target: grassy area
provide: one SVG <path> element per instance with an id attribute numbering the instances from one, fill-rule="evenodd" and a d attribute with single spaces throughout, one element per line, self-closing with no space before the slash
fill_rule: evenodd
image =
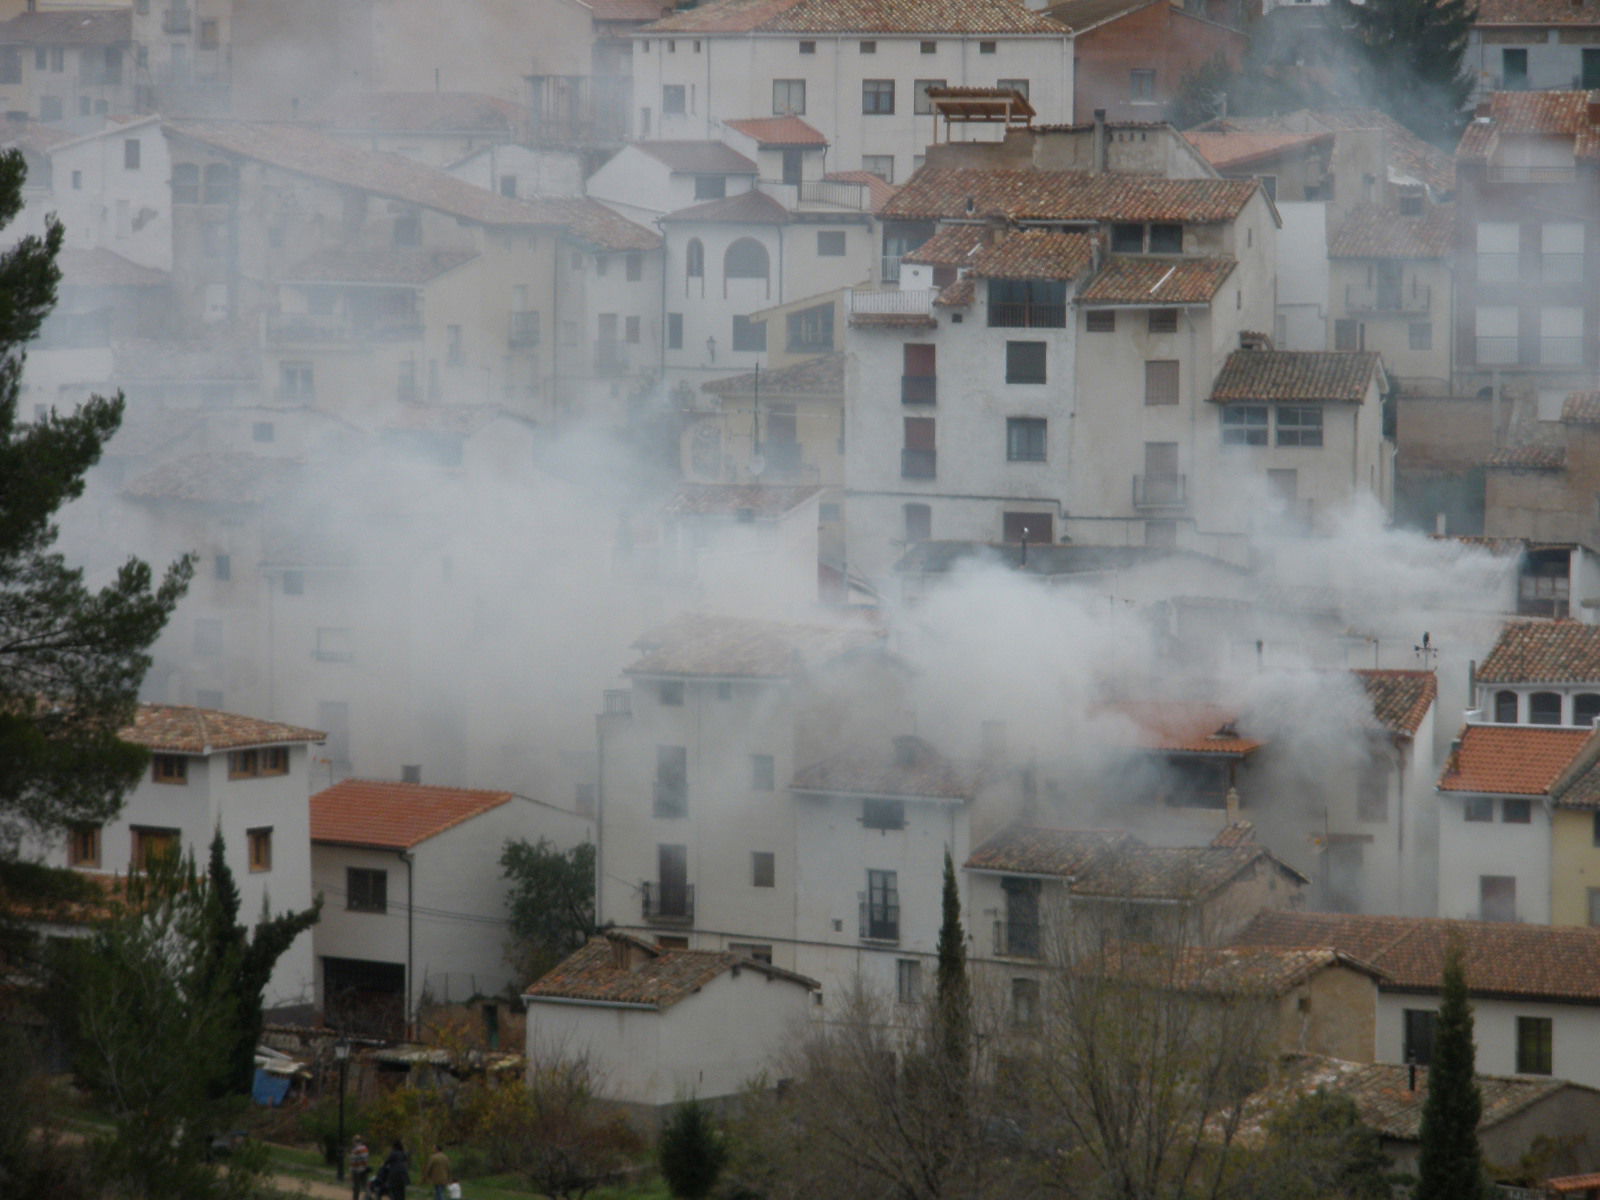
<path id="1" fill-rule="evenodd" d="M 332 1170 L 316 1151 L 275 1144 L 269 1146 L 272 1173 L 285 1178 L 334 1182 Z M 530 1190 L 521 1177 L 513 1174 L 502 1174 L 463 1179 L 463 1200 L 537 1200 L 538 1194 Z M 649 1182 L 625 1187 L 602 1188 L 590 1193 L 589 1200 L 669 1200 L 669 1192 L 659 1180 L 652 1178 Z M 414 1183 L 407 1195 L 431 1196 L 431 1191 Z"/>

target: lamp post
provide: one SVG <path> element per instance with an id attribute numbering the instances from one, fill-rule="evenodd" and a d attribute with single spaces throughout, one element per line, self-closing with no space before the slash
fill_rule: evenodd
<path id="1" fill-rule="evenodd" d="M 339 1101 L 337 1131 L 336 1178 L 341 1183 L 345 1178 L 345 1102 L 347 1067 L 350 1050 L 350 1044 L 347 1038 L 342 1036 L 334 1043 L 334 1054 L 338 1064 L 339 1082 Z"/>

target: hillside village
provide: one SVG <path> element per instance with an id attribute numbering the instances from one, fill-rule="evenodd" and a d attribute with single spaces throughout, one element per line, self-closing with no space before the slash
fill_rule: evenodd
<path id="1" fill-rule="evenodd" d="M 1275 1068 L 1260 1105 L 1323 1087 L 1348 1095 L 1399 1163 L 1413 1162 L 1448 945 L 1462 947 L 1475 1017 L 1488 1157 L 1507 1164 L 1552 1141 L 1547 1177 L 1600 1170 L 1600 5 L 1482 0 L 1466 53 L 1473 114 L 1450 151 L 1367 105 L 1177 121 L 1193 74 L 1271 40 L 1323 37 L 1329 6 L 1199 0 L 883 1 L 470 0 L 447 18 L 418 0 L 136 0 L 0 2 L 0 141 L 28 164 L 21 234 L 65 223 L 58 304 L 26 358 L 21 410 L 37 418 L 120 388 L 127 415 L 62 525 L 64 549 L 92 575 L 192 552 L 196 578 L 158 642 L 129 739 L 153 757 L 118 819 L 27 850 L 105 882 L 224 837 L 246 912 L 324 902 L 320 921 L 277 960 L 266 994 L 271 1041 L 312 1062 L 355 1035 L 375 1053 L 428 1041 L 440 1012 L 467 1013 L 485 1047 L 540 1058 L 578 1045 L 607 1068 L 607 1098 L 650 1115 L 689 1095 L 730 1103 L 812 1028 L 846 1028 L 869 992 L 884 1024 L 910 1029 L 934 993 L 945 859 L 955 868 L 967 962 L 1010 1042 L 1034 1038 L 1071 942 L 1089 927 L 1182 947 L 1179 992 L 1258 1001 Z M 538 979 L 512 965 L 502 849 L 514 839 L 595 850 L 594 939 Z"/>

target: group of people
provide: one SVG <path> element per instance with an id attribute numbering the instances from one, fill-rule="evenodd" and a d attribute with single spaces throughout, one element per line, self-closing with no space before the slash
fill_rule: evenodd
<path id="1" fill-rule="evenodd" d="M 371 1152 L 360 1134 L 354 1138 L 349 1154 L 350 1179 L 352 1184 L 352 1200 L 406 1200 L 406 1191 L 410 1181 L 410 1157 L 401 1140 L 395 1140 L 390 1151 L 375 1173 L 371 1172 Z M 423 1169 L 423 1183 L 433 1186 L 432 1200 L 447 1200 L 451 1192 L 450 1163 L 441 1146 L 436 1147 Z"/>

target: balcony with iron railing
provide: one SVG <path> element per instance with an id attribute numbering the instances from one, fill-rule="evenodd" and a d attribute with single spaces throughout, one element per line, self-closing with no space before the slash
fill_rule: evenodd
<path id="1" fill-rule="evenodd" d="M 645 921 L 662 924 L 689 924 L 694 920 L 694 886 L 686 883 L 654 882 L 643 883 L 642 916 Z"/>
<path id="2" fill-rule="evenodd" d="M 631 716 L 631 689 L 606 689 L 603 694 L 603 716 Z"/>
<path id="3" fill-rule="evenodd" d="M 901 454 L 901 478 L 912 479 L 936 479 L 937 459 L 937 450 L 903 448 Z"/>
<path id="4" fill-rule="evenodd" d="M 1186 476 L 1182 474 L 1144 474 L 1133 476 L 1133 489 L 1132 498 L 1134 509 L 1185 509 L 1189 502 Z"/>
<path id="5" fill-rule="evenodd" d="M 819 179 L 794 181 L 772 180 L 758 180 L 757 189 L 791 210 L 840 209 L 859 212 L 870 211 L 871 201 L 869 189 L 864 183 Z"/>
<path id="6" fill-rule="evenodd" d="M 932 315 L 934 298 L 938 295 L 938 289 L 853 289 L 847 293 L 847 312 L 851 314 L 892 315 Z"/>
<path id="7" fill-rule="evenodd" d="M 1062 304 L 1019 302 L 998 302 L 989 304 L 989 326 L 1000 328 L 1064 328 L 1066 323 L 1066 306 Z"/>
<path id="8" fill-rule="evenodd" d="M 864 940 L 886 942 L 898 942 L 900 934 L 899 925 L 899 908 L 897 903 L 874 903 L 864 899 L 859 902 L 859 937 Z"/>
<path id="9" fill-rule="evenodd" d="M 1519 359 L 1519 339 L 1515 336 L 1478 336 L 1473 339 L 1475 361 L 1481 365 L 1515 365 Z"/>
<path id="10" fill-rule="evenodd" d="M 1381 316 L 1386 315 L 1407 316 L 1428 314 L 1431 309 L 1431 286 L 1418 284 L 1414 280 L 1409 287 L 1346 285 L 1345 306 L 1347 312 L 1369 316 Z"/>
<path id="11" fill-rule="evenodd" d="M 928 405 L 935 404 L 937 400 L 937 376 L 904 375 L 901 379 L 901 399 L 903 404 L 919 404 Z"/>
<path id="12" fill-rule="evenodd" d="M 994 952 L 996 956 L 1036 958 L 1041 956 L 1041 928 L 1039 922 L 1007 921 L 996 920 L 994 924 Z"/>
<path id="13" fill-rule="evenodd" d="M 1539 363 L 1543 365 L 1568 366 L 1581 366 L 1584 360 L 1582 337 L 1541 336 L 1539 340 Z"/>

